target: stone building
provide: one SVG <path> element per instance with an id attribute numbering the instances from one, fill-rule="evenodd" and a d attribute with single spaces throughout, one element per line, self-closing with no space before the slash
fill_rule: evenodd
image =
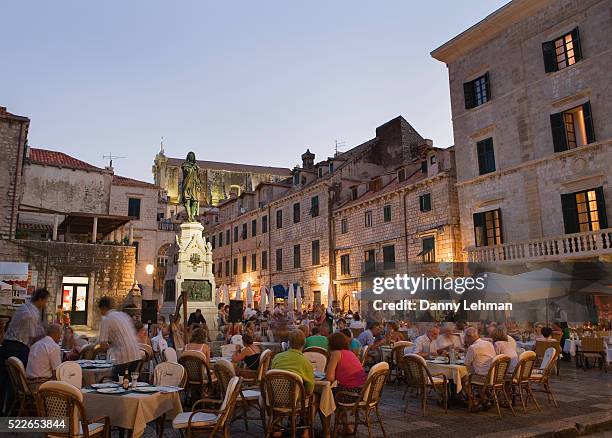
<path id="1" fill-rule="evenodd" d="M 251 192 L 260 182 L 277 182 L 291 175 L 290 169 L 284 168 L 197 160 L 200 170 L 200 177 L 203 188 L 201 192 L 200 206 L 201 214 L 205 213 L 210 207 L 214 207 L 220 202 L 233 196 L 237 196 L 246 191 Z M 180 189 L 182 181 L 182 175 L 181 166 L 186 158 L 176 158 L 166 157 L 163 145 L 160 151 L 156 156 L 152 169 L 155 184 L 160 187 L 163 201 L 166 205 L 163 213 L 165 218 L 172 218 L 184 211 L 180 205 Z"/>
<path id="2" fill-rule="evenodd" d="M 612 257 L 612 232 L 608 224 L 612 194 L 612 90 L 610 79 L 612 67 L 612 19 L 609 0 L 514 0 L 433 51 L 431 56 L 447 64 L 448 68 L 456 154 L 458 189 L 463 245 L 470 261 L 506 263 Z"/>
<path id="3" fill-rule="evenodd" d="M 212 242 L 217 285 L 229 284 L 231 289 L 244 288 L 249 281 L 258 291 L 261 285 L 286 289 L 291 283 L 301 287 L 307 303 L 327 303 L 330 283 L 334 292 L 342 282 L 336 278 L 339 247 L 338 238 L 344 245 L 357 247 L 361 244 L 362 230 L 355 229 L 350 240 L 339 238 L 336 223 L 336 209 L 349 208 L 352 201 L 378 191 L 380 186 L 386 188 L 404 165 L 404 176 L 416 168 L 422 174 L 421 158 L 428 159 L 431 142 L 423 139 L 405 119 L 398 117 L 376 128 L 376 137 L 346 152 L 337 154 L 315 164 L 315 156 L 308 149 L 302 156 L 302 166 L 293 169 L 291 177 L 278 182 L 262 182 L 252 191 L 244 192 L 218 204 L 218 223 L 212 225 L 207 231 L 208 240 Z M 449 150 L 443 157 L 451 168 L 452 154 Z M 440 225 L 446 224 L 445 218 L 439 218 Z M 397 239 L 405 235 L 401 232 L 392 238 Z M 403 227 L 397 215 L 397 225 Z M 430 228 L 423 226 L 423 232 Z"/>

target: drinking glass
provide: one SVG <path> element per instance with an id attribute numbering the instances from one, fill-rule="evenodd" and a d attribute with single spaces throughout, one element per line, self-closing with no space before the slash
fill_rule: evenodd
<path id="1" fill-rule="evenodd" d="M 136 371 L 132 371 L 130 374 L 132 381 L 132 386 L 134 389 L 137 385 L 137 380 L 139 376 L 139 373 Z"/>

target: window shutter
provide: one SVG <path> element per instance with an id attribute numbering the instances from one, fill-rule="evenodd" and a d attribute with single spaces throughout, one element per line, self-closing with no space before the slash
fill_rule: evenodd
<path id="1" fill-rule="evenodd" d="M 554 41 L 550 41 L 542 44 L 543 55 L 545 68 L 545 72 L 548 73 L 553 72 L 558 70 L 557 65 L 555 47 Z"/>
<path id="2" fill-rule="evenodd" d="M 582 57 L 581 43 L 580 40 L 579 31 L 578 27 L 574 29 L 573 29 L 571 33 L 574 51 L 575 62 L 581 61 Z"/>
<path id="3" fill-rule="evenodd" d="M 561 200 L 563 217 L 565 232 L 567 234 L 571 234 L 579 231 L 577 215 L 575 198 L 575 194 L 561 194 Z"/>
<path id="4" fill-rule="evenodd" d="M 485 218 L 484 213 L 474 213 L 473 215 L 474 233 L 474 237 L 475 241 L 474 242 L 475 246 L 479 246 L 486 245 L 486 236 L 484 236 Z M 478 242 L 478 236 L 482 236 L 485 240 L 485 242 Z"/>
<path id="5" fill-rule="evenodd" d="M 587 143 L 591 143 L 595 141 L 595 137 L 591 107 L 590 102 L 586 102 L 586 103 L 582 105 L 583 114 L 585 126 L 586 133 Z"/>
<path id="6" fill-rule="evenodd" d="M 598 215 L 599 217 L 600 229 L 604 229 L 608 228 L 605 200 L 604 196 L 603 187 L 597 187 L 595 190 L 596 194 Z"/>
<path id="7" fill-rule="evenodd" d="M 475 100 L 473 82 L 468 82 L 463 84 L 464 89 L 465 107 L 466 109 L 470 109 L 475 107 Z"/>
<path id="8" fill-rule="evenodd" d="M 489 72 L 486 72 L 484 76 L 485 80 L 486 94 L 486 99 L 487 103 L 490 99 L 491 101 L 491 88 L 489 76 Z"/>
<path id="9" fill-rule="evenodd" d="M 504 242 L 503 224 L 502 217 L 502 213 L 501 209 L 497 209 L 498 215 L 499 227 L 499 231 L 500 243 L 503 244 Z"/>
<path id="10" fill-rule="evenodd" d="M 567 142 L 564 122 L 563 119 L 563 113 L 550 114 L 551 128 L 552 132 L 554 151 L 559 152 L 567 150 Z"/>

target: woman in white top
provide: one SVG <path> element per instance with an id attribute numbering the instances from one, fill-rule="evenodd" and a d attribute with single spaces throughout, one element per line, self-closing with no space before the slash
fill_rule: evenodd
<path id="1" fill-rule="evenodd" d="M 509 356 L 511 360 L 508 371 L 510 373 L 512 373 L 517 365 L 518 361 L 518 356 L 516 348 L 512 343 L 508 341 L 508 336 L 504 330 L 500 328 L 496 328 L 491 334 L 495 349 L 497 354 L 503 354 Z"/>

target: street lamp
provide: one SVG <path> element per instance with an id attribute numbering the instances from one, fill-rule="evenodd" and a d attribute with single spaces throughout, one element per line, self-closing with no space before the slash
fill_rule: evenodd
<path id="1" fill-rule="evenodd" d="M 147 275 L 152 275 L 154 271 L 154 266 L 151 264 L 147 264 L 145 268 L 145 271 Z"/>

